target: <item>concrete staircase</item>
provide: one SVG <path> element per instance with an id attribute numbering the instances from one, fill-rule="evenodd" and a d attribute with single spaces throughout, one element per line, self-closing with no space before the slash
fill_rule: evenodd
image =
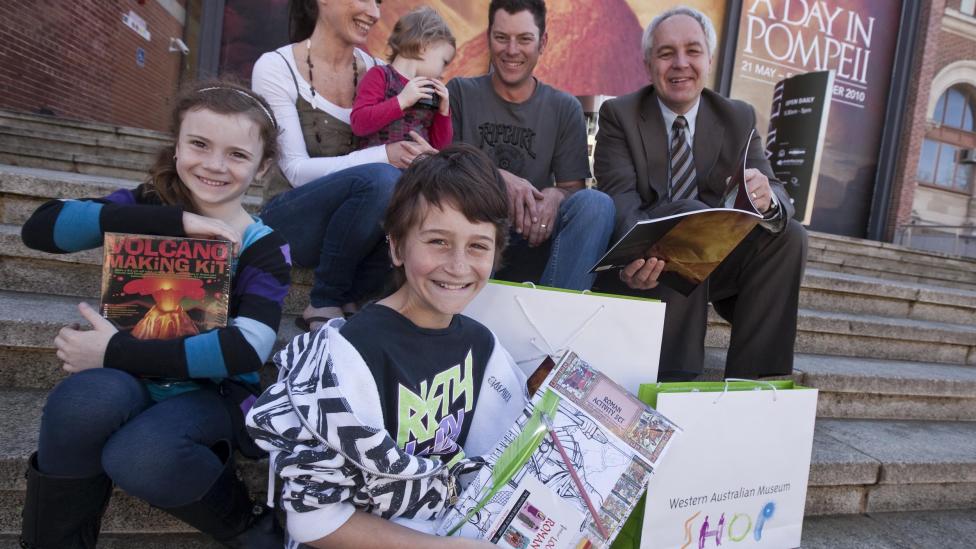
<path id="1" fill-rule="evenodd" d="M 804 547 L 972 547 L 976 526 L 976 261 L 850 238 L 813 233 L 802 292 L 795 379 L 821 390 L 808 495 Z M 134 186 L 144 171 L 126 168 L 123 162 L 151 162 L 151 145 L 158 147 L 167 138 L 148 132 L 0 112 L 0 164 L 0 207 L 0 400 L 5 411 L 0 420 L 0 548 L 14 547 L 23 497 L 25 460 L 35 446 L 41 409 L 47 390 L 64 377 L 53 351 L 53 337 L 60 327 L 79 318 L 74 307 L 80 298 L 97 300 L 100 271 L 98 250 L 56 257 L 26 249 L 20 242 L 19 227 L 38 204 L 55 197 L 101 196 L 120 186 Z M 135 499 L 118 492 L 105 518 L 102 547 L 214 547 L 199 534 Z M 278 342 L 296 335 L 290 318 L 301 310 L 310 287 L 311 272 L 297 269 Z M 720 375 L 729 327 L 713 314 L 707 338 L 709 374 Z M 252 462 L 243 465 L 247 479 L 258 494 L 265 489 L 265 464 Z M 257 210 L 256 198 L 248 198 L 248 207 Z M 31 156 L 17 152 L 31 147 Z"/>

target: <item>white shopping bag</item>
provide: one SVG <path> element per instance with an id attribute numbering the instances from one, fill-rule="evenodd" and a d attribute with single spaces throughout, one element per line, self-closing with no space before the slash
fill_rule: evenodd
<path id="1" fill-rule="evenodd" d="M 738 382 L 731 384 L 736 390 L 726 390 L 723 382 L 658 384 L 656 404 L 645 385 L 640 396 L 683 429 L 683 435 L 674 442 L 667 457 L 649 482 L 640 545 L 642 549 L 716 548 L 733 549 L 761 548 L 788 549 L 800 546 L 816 410 L 817 390 L 796 386 L 790 381 L 773 382 Z"/>
<path id="2" fill-rule="evenodd" d="M 526 373 L 532 374 L 546 355 L 556 358 L 570 347 L 583 359 L 629 391 L 636 394 L 640 384 L 655 381 L 657 377 L 665 310 L 665 304 L 655 300 L 566 290 L 492 280 L 466 308 L 464 314 L 482 323 L 492 330 Z"/>

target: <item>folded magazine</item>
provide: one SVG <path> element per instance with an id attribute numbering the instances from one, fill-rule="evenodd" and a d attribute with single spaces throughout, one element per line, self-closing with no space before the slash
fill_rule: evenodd
<path id="1" fill-rule="evenodd" d="M 638 259 L 660 258 L 667 262 L 659 279 L 661 283 L 687 296 L 713 272 L 763 218 L 750 197 L 745 181 L 745 172 L 749 148 L 756 131 L 751 130 L 739 155 L 739 163 L 730 175 L 721 203 L 722 207 L 691 211 L 637 222 L 606 253 L 591 269 L 591 273 L 623 268 Z"/>
<path id="2" fill-rule="evenodd" d="M 485 539 L 502 547 L 524 549 L 537 547 L 586 549 L 608 547 L 645 491 L 647 483 L 680 428 L 568 350 L 552 370 L 521 415 L 490 454 L 485 457 L 487 464 L 463 490 L 456 504 L 446 512 L 437 529 L 438 534 Z"/>

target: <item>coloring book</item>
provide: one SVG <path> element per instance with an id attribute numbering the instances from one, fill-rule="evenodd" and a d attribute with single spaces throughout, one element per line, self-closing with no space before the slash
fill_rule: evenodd
<path id="1" fill-rule="evenodd" d="M 680 428 L 568 350 L 534 395 L 521 416 L 486 459 L 488 463 L 464 489 L 456 505 L 445 514 L 437 533 L 485 539 L 503 547 L 523 549 L 536 547 L 594 549 L 608 546 L 634 507 Z"/>

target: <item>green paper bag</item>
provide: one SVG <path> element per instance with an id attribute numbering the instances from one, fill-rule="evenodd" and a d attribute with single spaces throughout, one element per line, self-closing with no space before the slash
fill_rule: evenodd
<path id="1" fill-rule="evenodd" d="M 613 549 L 677 549 L 684 546 L 698 548 L 704 537 L 704 547 L 742 548 L 755 547 L 799 547 L 815 419 L 817 390 L 794 384 L 792 380 L 762 381 L 731 380 L 724 382 L 691 382 L 642 384 L 638 397 L 682 426 L 684 434 L 649 483 L 648 492 L 635 509 L 612 545 Z"/>

